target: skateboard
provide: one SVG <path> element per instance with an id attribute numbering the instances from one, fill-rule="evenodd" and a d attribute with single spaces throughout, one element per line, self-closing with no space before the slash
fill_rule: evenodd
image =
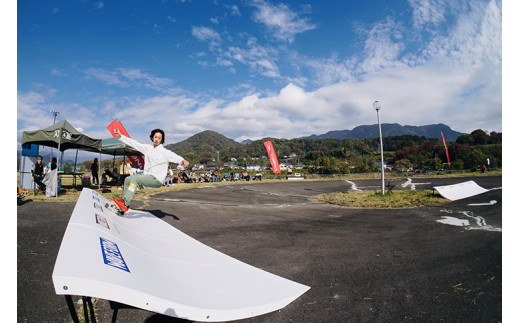
<path id="1" fill-rule="evenodd" d="M 105 208 L 109 210 L 115 214 L 115 215 L 123 217 L 125 212 L 120 209 L 117 205 L 110 200 L 106 203 L 105 204 Z"/>

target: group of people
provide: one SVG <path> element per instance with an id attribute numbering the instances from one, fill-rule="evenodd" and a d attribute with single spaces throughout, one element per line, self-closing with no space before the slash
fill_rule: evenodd
<path id="1" fill-rule="evenodd" d="M 165 184 L 165 185 L 169 185 L 182 182 L 186 183 L 190 183 L 195 182 L 197 181 L 195 173 L 191 172 L 189 174 L 185 172 L 183 167 L 178 167 L 176 172 L 172 169 L 169 169 L 166 177 Z"/>
<path id="2" fill-rule="evenodd" d="M 231 173 L 226 172 L 221 176 L 216 170 L 212 171 L 208 171 L 204 173 L 198 175 L 193 172 L 186 173 L 183 168 L 178 168 L 176 173 L 173 169 L 169 169 L 165 181 L 165 185 L 169 185 L 182 182 L 185 183 L 206 182 L 207 183 L 212 182 L 231 181 L 246 180 L 244 181 L 255 180 L 262 180 L 262 174 L 258 173 L 252 178 L 247 172 L 239 173 L 229 172 Z"/>
<path id="3" fill-rule="evenodd" d="M 115 167 L 111 170 L 107 168 L 101 175 L 101 183 L 104 184 L 110 183 L 117 184 L 123 184 L 125 178 L 129 175 L 133 175 L 142 173 L 143 171 L 130 163 L 131 162 L 127 161 L 125 170 L 124 174 L 119 172 L 117 167 Z M 99 176 L 98 174 L 99 170 L 99 166 L 97 158 L 95 158 L 93 163 L 91 166 L 92 181 L 93 185 L 99 184 Z"/>
<path id="4" fill-rule="evenodd" d="M 246 171 L 242 173 L 236 173 L 232 172 L 228 173 L 227 172 L 222 176 L 216 171 L 210 172 L 212 171 L 206 171 L 208 172 L 199 175 L 199 182 L 209 182 L 232 181 L 236 181 L 243 180 L 247 181 L 252 180 L 260 180 L 261 182 L 262 177 L 262 173 L 256 173 L 252 179 L 250 175 Z"/>
<path id="5" fill-rule="evenodd" d="M 38 155 L 36 164 L 33 167 L 32 175 L 33 175 L 34 182 L 38 185 L 39 189 L 44 190 L 46 189 L 46 185 L 43 182 L 45 175 L 49 173 L 49 167 L 45 165 L 43 165 L 43 157 L 40 155 Z M 50 169 L 51 171 L 56 169 L 57 167 L 57 158 L 52 158 Z"/>

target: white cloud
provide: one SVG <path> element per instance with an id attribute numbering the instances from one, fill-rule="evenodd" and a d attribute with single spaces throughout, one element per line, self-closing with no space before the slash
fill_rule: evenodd
<path id="1" fill-rule="evenodd" d="M 275 78 L 280 77 L 280 72 L 275 60 L 278 54 L 275 49 L 257 45 L 253 40 L 248 43 L 248 48 L 241 48 L 233 46 L 229 47 L 223 54 L 228 60 L 237 62 L 246 65 L 252 71 L 268 77 Z"/>
<path id="2" fill-rule="evenodd" d="M 292 42 L 294 39 L 296 34 L 317 28 L 314 24 L 309 23 L 307 18 L 301 18 L 298 14 L 294 12 L 286 5 L 281 3 L 275 6 L 263 1 L 257 1 L 252 4 L 258 9 L 254 15 L 254 19 L 258 22 L 265 24 L 273 32 L 273 36 L 281 40 Z M 308 13 L 308 6 L 306 10 Z"/>
<path id="3" fill-rule="evenodd" d="M 401 64 L 399 60 L 400 55 L 406 47 L 401 39 L 402 36 L 398 25 L 391 18 L 384 21 L 376 24 L 369 33 L 368 37 L 365 42 L 364 55 L 365 56 L 364 60 L 360 66 L 361 70 L 360 72 L 371 72 Z"/>
<path id="4" fill-rule="evenodd" d="M 236 16 L 240 17 L 241 15 L 240 11 L 238 7 L 239 6 L 233 5 L 229 7 L 230 11 L 232 16 Z"/>
<path id="5" fill-rule="evenodd" d="M 192 35 L 199 40 L 203 42 L 207 42 L 207 41 L 216 43 L 220 42 L 220 36 L 218 32 L 211 28 L 202 26 L 193 26 L 192 29 Z"/>
<path id="6" fill-rule="evenodd" d="M 444 17 L 446 9 L 445 10 L 446 3 L 442 0 L 408 0 L 409 3 L 413 10 L 413 22 L 414 28 L 419 28 L 426 24 L 431 24 L 435 26 L 445 21 L 445 17 Z"/>
<path id="7" fill-rule="evenodd" d="M 166 78 L 157 77 L 145 72 L 141 71 L 140 69 L 132 68 L 118 68 L 116 71 L 121 74 L 121 76 L 132 82 L 142 82 L 145 86 L 156 89 L 162 89 L 167 87 L 171 85 L 171 80 Z"/>
<path id="8" fill-rule="evenodd" d="M 157 77 L 149 73 L 143 72 L 142 70 L 135 68 L 117 68 L 112 71 L 108 71 L 100 68 L 90 68 L 84 71 L 84 72 L 88 77 L 97 79 L 109 85 L 113 85 L 124 88 L 131 87 L 129 86 L 145 87 L 161 91 L 165 91 L 172 85 L 172 81 L 170 79 L 166 78 Z"/>
<path id="9" fill-rule="evenodd" d="M 112 72 L 109 72 L 103 69 L 97 68 L 89 68 L 84 72 L 88 77 L 92 77 L 102 81 L 110 85 L 116 85 L 122 87 L 126 87 L 129 85 L 125 81 L 121 80 L 119 76 L 116 71 Z"/>

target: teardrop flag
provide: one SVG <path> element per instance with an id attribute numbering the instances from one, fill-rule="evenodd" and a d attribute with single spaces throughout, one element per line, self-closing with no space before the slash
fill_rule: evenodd
<path id="1" fill-rule="evenodd" d="M 125 135 L 125 136 L 130 138 L 129 134 L 123 126 L 120 121 L 116 120 L 115 120 L 106 128 L 109 130 L 113 137 L 117 136 L 115 132 Z M 136 165 L 137 167 L 142 168 L 144 167 L 144 159 L 140 156 L 127 156 L 130 160 L 132 164 Z"/>
<path id="2" fill-rule="evenodd" d="M 442 131 L 441 130 L 441 134 L 445 148 L 447 157 L 448 164 L 449 168 L 451 168 L 449 158 L 448 149 L 446 145 L 445 139 Z"/>
<path id="3" fill-rule="evenodd" d="M 265 148 L 266 147 L 271 164 L 272 168 L 274 174 L 279 173 L 281 173 L 276 154 L 273 146 L 271 142 L 272 141 L 265 141 L 264 144 Z"/>

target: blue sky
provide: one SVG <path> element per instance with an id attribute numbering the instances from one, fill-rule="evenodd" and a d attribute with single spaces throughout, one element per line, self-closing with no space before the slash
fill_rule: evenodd
<path id="1" fill-rule="evenodd" d="M 66 119 L 78 129 L 95 138 L 109 138 L 106 126 L 115 119 L 121 120 L 132 137 L 145 142 L 151 128 L 163 128 L 166 133 L 166 143 L 178 142 L 204 130 L 213 130 L 237 141 L 267 137 L 292 138 L 378 123 L 372 104 L 376 99 L 382 103 L 381 122 L 408 125 L 445 124 L 462 133 L 477 129 L 502 132 L 502 2 L 493 0 L 455 1 L 436 0 L 296 1 L 173 1 L 98 1 L 80 0 L 54 1 L 24 0 L 17 3 L 17 139 L 19 145 L 23 131 L 42 128 L 53 124 L 52 110 L 59 110 L 58 120 Z"/>

